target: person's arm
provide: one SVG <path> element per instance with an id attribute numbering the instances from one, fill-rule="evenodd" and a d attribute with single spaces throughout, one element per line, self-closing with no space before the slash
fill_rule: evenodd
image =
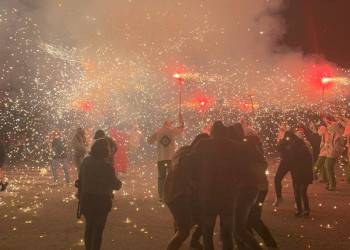
<path id="1" fill-rule="evenodd" d="M 111 187 L 113 190 L 117 190 L 118 192 L 122 186 L 122 182 L 117 178 L 115 174 L 114 169 L 111 164 L 110 166 L 110 163 L 108 168 L 109 172 L 108 176 L 110 176 L 111 180 L 110 178 L 111 183 Z"/>
<path id="2" fill-rule="evenodd" d="M 154 144 L 156 141 L 157 136 L 157 132 L 153 133 L 149 138 L 148 136 L 147 143 L 150 144 Z"/>

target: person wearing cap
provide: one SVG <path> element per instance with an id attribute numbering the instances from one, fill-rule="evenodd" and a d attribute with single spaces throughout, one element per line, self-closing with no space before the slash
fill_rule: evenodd
<path id="1" fill-rule="evenodd" d="M 53 137 L 51 145 L 53 152 L 53 156 L 52 167 L 52 171 L 54 179 L 54 182 L 58 182 L 57 167 L 61 166 L 64 172 L 65 176 L 65 180 L 67 184 L 70 182 L 70 178 L 67 166 L 67 155 L 66 148 L 63 143 L 60 131 L 56 128 L 53 133 L 52 137 Z"/>
<path id="2" fill-rule="evenodd" d="M 166 119 L 163 124 L 163 125 L 159 130 L 155 131 L 152 135 L 148 137 L 147 142 L 149 144 L 156 144 L 157 150 L 157 156 L 158 178 L 158 191 L 159 201 L 162 202 L 163 200 L 163 192 L 166 175 L 169 168 L 171 164 L 171 160 L 175 153 L 175 137 L 179 135 L 183 132 L 184 126 L 184 122 L 181 114 L 179 114 L 179 123 L 178 127 L 172 127 L 172 123 Z"/>
<path id="3" fill-rule="evenodd" d="M 84 156 L 86 152 L 87 140 L 86 142 L 85 134 L 84 130 L 82 128 L 78 128 L 73 138 L 71 143 L 73 148 L 73 156 L 74 164 L 76 167 L 79 175 L 80 171 L 82 162 L 83 162 Z"/>

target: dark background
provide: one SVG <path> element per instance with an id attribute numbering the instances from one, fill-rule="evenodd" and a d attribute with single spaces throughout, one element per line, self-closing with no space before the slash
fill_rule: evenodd
<path id="1" fill-rule="evenodd" d="M 282 14 L 285 19 L 287 32 L 282 42 L 286 45 L 293 48 L 301 48 L 304 54 L 319 54 L 324 55 L 326 59 L 342 67 L 346 68 L 350 67 L 350 0 L 289 0 Z"/>

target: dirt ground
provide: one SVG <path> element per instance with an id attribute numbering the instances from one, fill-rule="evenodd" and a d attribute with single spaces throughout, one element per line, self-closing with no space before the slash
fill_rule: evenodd
<path id="1" fill-rule="evenodd" d="M 40 170 L 39 164 L 27 164 L 27 167 L 17 164 L 16 169 L 12 166 L 4 166 L 5 173 L 10 183 L 7 192 L 0 192 L 0 250 L 29 249 L 84 249 L 83 239 L 84 227 L 84 219 L 76 220 L 77 199 L 73 197 L 77 189 L 71 184 L 65 186 L 63 172 L 60 168 L 59 173 L 61 184 L 57 186 L 52 186 L 52 176 L 50 171 Z M 275 160 L 271 160 L 268 177 L 270 182 L 270 188 L 263 211 L 263 219 L 275 238 L 281 249 L 331 249 L 343 250 L 350 249 L 350 185 L 342 182 L 342 169 L 337 166 L 337 191 L 326 191 L 324 184 L 315 183 L 310 186 L 308 191 L 311 207 L 311 218 L 294 218 L 294 205 L 290 174 L 283 182 L 283 194 L 285 201 L 276 209 L 271 206 L 274 199 L 273 178 L 277 165 Z M 130 167 L 126 173 L 119 174 L 124 186 L 115 195 L 112 211 L 109 215 L 103 237 L 102 249 L 118 249 L 127 250 L 144 249 L 150 250 L 165 249 L 168 241 L 173 235 L 173 221 L 170 213 L 166 206 L 157 202 L 157 173 L 155 164 L 149 162 L 145 165 Z M 216 249 L 220 249 L 218 221 L 214 237 Z M 70 171 L 72 182 L 78 178 L 75 169 L 70 165 Z M 181 249 L 190 249 L 188 239 Z"/>

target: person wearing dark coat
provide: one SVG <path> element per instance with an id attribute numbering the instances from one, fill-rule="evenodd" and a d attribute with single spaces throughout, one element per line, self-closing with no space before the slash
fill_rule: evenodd
<path id="1" fill-rule="evenodd" d="M 227 138 L 226 127 L 221 121 L 215 121 L 210 132 L 210 138 L 200 140 L 194 147 L 192 151 L 195 165 L 194 174 L 194 180 L 198 185 L 200 203 L 201 203 L 203 234 L 203 241 L 204 249 L 209 250 L 214 249 L 213 242 L 213 231 L 215 226 L 216 218 L 220 216 L 220 235 L 222 243 L 222 249 L 233 249 L 232 229 L 233 225 L 233 206 L 236 189 L 235 181 L 237 168 L 241 167 L 242 157 L 242 148 L 240 144 Z"/>
<path id="2" fill-rule="evenodd" d="M 164 186 L 164 194 L 163 196 L 165 204 L 167 205 L 175 220 L 176 233 L 169 243 L 167 249 L 172 250 L 178 249 L 190 234 L 190 231 L 193 225 L 197 225 L 192 237 L 190 244 L 191 249 L 203 249 L 199 241 L 199 240 L 202 235 L 202 229 L 200 215 L 200 209 L 198 191 L 192 184 L 191 177 L 193 173 L 194 164 L 191 161 L 191 150 L 196 143 L 202 139 L 209 138 L 208 134 L 204 133 L 196 136 L 190 146 L 184 146 L 179 148 L 174 155 Z"/>
<path id="3" fill-rule="evenodd" d="M 236 171 L 236 176 L 235 180 L 236 188 L 236 196 L 234 201 L 233 214 L 233 234 L 239 250 L 250 249 L 258 250 L 262 249 L 252 232 L 248 227 L 248 220 L 251 214 L 251 210 L 256 202 L 259 194 L 258 187 L 258 181 L 256 172 L 253 170 L 254 164 L 253 157 L 254 159 L 254 152 L 251 146 L 247 141 L 242 125 L 237 123 L 232 126 L 229 126 L 227 130 L 227 137 L 233 141 L 239 143 L 242 149 L 241 155 L 244 159 L 239 164 L 239 166 Z"/>
<path id="4" fill-rule="evenodd" d="M 309 200 L 307 194 L 307 189 L 309 184 L 312 184 L 313 180 L 312 163 L 312 156 L 308 150 L 303 140 L 299 138 L 293 133 L 290 132 L 285 134 L 284 141 L 291 146 L 290 156 L 291 162 L 291 172 L 293 184 L 295 200 L 296 205 L 297 209 L 294 216 L 301 216 L 304 211 L 304 217 L 309 217 L 310 211 Z M 302 200 L 304 204 L 304 210 L 302 208 Z"/>
<path id="5" fill-rule="evenodd" d="M 93 145 L 95 141 L 102 138 L 106 139 L 109 144 L 110 148 L 110 154 L 106 161 L 112 165 L 114 169 L 114 156 L 118 150 L 118 148 L 114 140 L 110 137 L 106 136 L 103 130 L 97 130 L 93 138 L 93 143 L 92 143 Z"/>
<path id="6" fill-rule="evenodd" d="M 119 190 L 121 187 L 121 182 L 115 177 L 114 170 L 111 164 L 106 162 L 106 160 L 110 154 L 110 148 L 106 139 L 98 139 L 93 145 L 89 156 L 85 158 L 82 164 L 79 178 L 81 190 L 80 191 L 81 214 L 84 215 L 86 222 L 85 232 L 84 236 L 85 246 L 87 250 L 93 250 L 100 249 L 103 231 L 105 226 L 108 214 L 111 210 L 112 204 L 111 194 L 112 190 Z"/>

